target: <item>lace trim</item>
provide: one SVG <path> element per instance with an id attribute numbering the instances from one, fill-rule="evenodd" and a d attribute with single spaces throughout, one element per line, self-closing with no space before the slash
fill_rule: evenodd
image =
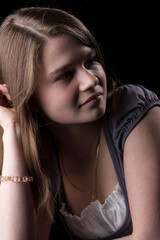
<path id="1" fill-rule="evenodd" d="M 125 219 L 126 214 L 126 210 L 125 201 L 120 188 L 119 184 L 117 184 L 115 188 L 110 195 L 106 198 L 104 203 L 102 204 L 97 200 L 93 202 L 91 202 L 88 206 L 83 209 L 80 216 L 72 215 L 73 214 L 67 212 L 65 205 L 65 203 L 62 204 L 62 208 L 60 210 L 61 213 L 64 217 L 69 228 L 72 233 L 79 237 L 91 239 L 92 238 L 101 238 L 109 236 L 111 234 L 121 227 L 122 224 Z"/>

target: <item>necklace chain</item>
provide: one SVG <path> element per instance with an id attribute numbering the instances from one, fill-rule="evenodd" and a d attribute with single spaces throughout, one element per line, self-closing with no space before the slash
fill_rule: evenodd
<path id="1" fill-rule="evenodd" d="M 76 189 L 81 192 L 85 193 L 89 193 L 91 194 L 91 198 L 94 199 L 97 195 L 96 191 L 97 185 L 96 187 L 97 183 L 97 178 L 98 162 L 99 157 L 100 143 L 100 138 L 99 141 L 96 152 L 96 162 L 95 171 L 95 175 L 94 182 L 92 190 L 84 190 L 75 185 L 71 180 L 66 172 L 65 168 L 64 167 L 63 161 L 61 161 L 63 171 L 65 176 L 71 185 Z"/>

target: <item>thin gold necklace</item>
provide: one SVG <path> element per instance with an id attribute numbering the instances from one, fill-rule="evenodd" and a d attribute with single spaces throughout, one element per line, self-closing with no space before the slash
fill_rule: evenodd
<path id="1" fill-rule="evenodd" d="M 62 169 L 66 178 L 73 187 L 77 190 L 84 193 L 90 193 L 91 195 L 92 200 L 96 198 L 97 194 L 96 192 L 97 186 L 97 178 L 98 162 L 99 157 L 100 145 L 100 139 L 99 141 L 96 152 L 96 162 L 95 171 L 95 175 L 94 182 L 92 190 L 84 190 L 75 185 L 71 180 L 66 172 L 65 168 L 64 167 L 63 160 L 61 161 Z"/>

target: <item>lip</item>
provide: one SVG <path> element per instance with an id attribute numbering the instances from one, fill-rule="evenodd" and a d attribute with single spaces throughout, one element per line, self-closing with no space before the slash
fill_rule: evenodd
<path id="1" fill-rule="evenodd" d="M 102 96 L 102 92 L 98 92 L 96 93 L 91 96 L 80 105 L 83 106 L 88 104 L 91 103 L 91 105 L 96 103 L 100 101 Z"/>

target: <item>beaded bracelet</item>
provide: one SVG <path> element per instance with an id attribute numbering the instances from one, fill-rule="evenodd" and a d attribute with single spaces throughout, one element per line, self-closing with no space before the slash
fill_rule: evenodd
<path id="1" fill-rule="evenodd" d="M 0 176 L 0 182 L 10 181 L 11 182 L 25 182 L 23 183 L 28 182 L 33 182 L 33 177 L 31 176 L 25 176 L 21 177 L 15 176 Z"/>

